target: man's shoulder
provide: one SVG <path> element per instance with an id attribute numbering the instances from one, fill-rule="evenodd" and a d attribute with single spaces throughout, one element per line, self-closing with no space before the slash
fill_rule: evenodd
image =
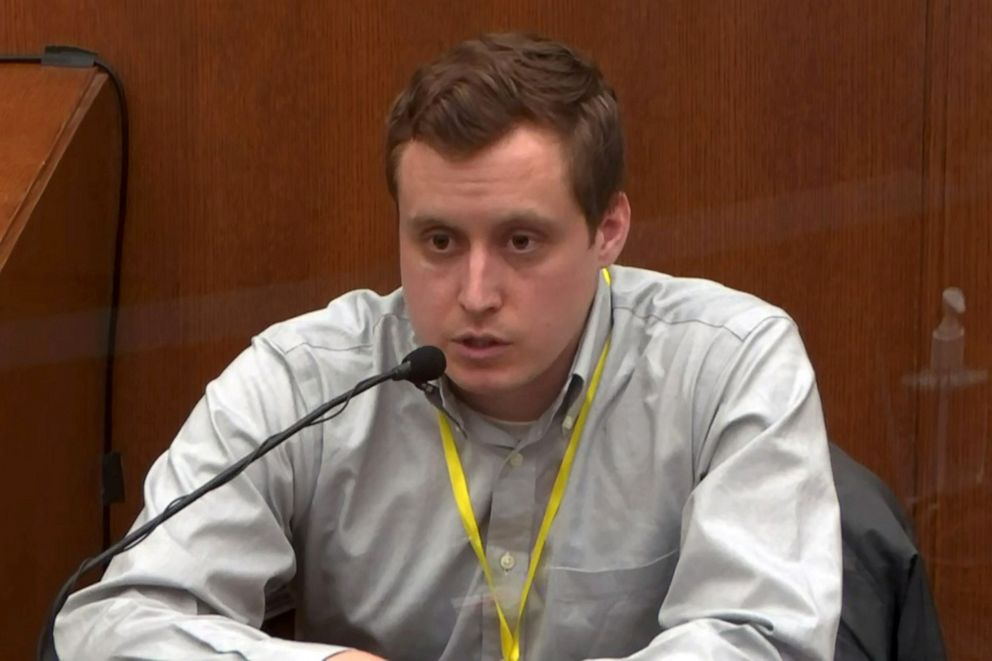
<path id="1" fill-rule="evenodd" d="M 624 311 L 647 326 L 663 326 L 703 332 L 728 332 L 742 340 L 755 328 L 770 319 L 780 319 L 792 324 L 791 318 L 785 311 L 755 296 L 707 279 L 674 276 L 649 270 L 629 267 L 613 267 L 613 306 L 615 311 Z"/>
<path id="2" fill-rule="evenodd" d="M 411 332 L 401 290 L 384 295 L 365 289 L 347 292 L 329 302 L 327 306 L 272 325 L 260 336 L 286 354 L 303 347 L 313 350 L 348 351 L 377 347 L 384 341 L 404 341 Z"/>

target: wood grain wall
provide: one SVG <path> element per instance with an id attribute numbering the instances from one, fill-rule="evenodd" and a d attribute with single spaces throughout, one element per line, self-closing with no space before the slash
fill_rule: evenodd
<path id="1" fill-rule="evenodd" d="M 534 29 L 569 41 L 595 55 L 621 96 L 630 148 L 628 188 L 634 209 L 634 228 L 624 262 L 676 273 L 705 276 L 754 292 L 787 309 L 798 321 L 817 370 L 831 435 L 887 481 L 919 517 L 954 658 L 968 658 L 977 643 L 992 647 L 992 634 L 982 628 L 978 604 L 992 600 L 992 565 L 978 550 L 988 542 L 988 478 L 963 496 L 934 491 L 934 442 L 926 428 L 926 395 L 903 384 L 926 364 L 942 286 L 957 283 L 969 296 L 969 361 L 991 365 L 988 308 L 990 113 L 989 55 L 991 8 L 980 0 L 774 1 L 530 1 L 152 2 L 57 0 L 42 7 L 25 0 L 1 0 L 0 51 L 37 51 L 44 43 L 69 42 L 97 49 L 119 69 L 129 93 L 132 116 L 131 210 L 125 240 L 113 432 L 124 457 L 129 500 L 113 509 L 114 535 L 122 533 L 140 506 L 140 478 L 167 445 L 207 383 L 263 327 L 360 285 L 384 291 L 398 285 L 392 208 L 382 180 L 381 127 L 385 109 L 416 64 L 463 37 L 494 29 Z M 968 427 L 946 449 L 969 459 L 988 437 L 988 408 L 978 390 L 960 423 Z"/>
<path id="2" fill-rule="evenodd" d="M 964 315 L 965 349 L 963 372 L 951 387 L 918 389 L 919 466 L 918 519 L 928 555 L 937 602 L 952 659 L 986 659 L 992 646 L 992 629 L 986 616 L 992 599 L 992 478 L 992 445 L 990 435 L 992 388 L 989 383 L 992 354 L 992 146 L 992 7 L 981 0 L 931 0 L 930 10 L 933 35 L 927 113 L 925 213 L 928 228 L 924 253 L 924 333 L 940 321 L 940 293 L 946 287 L 960 287 L 969 307 Z"/>

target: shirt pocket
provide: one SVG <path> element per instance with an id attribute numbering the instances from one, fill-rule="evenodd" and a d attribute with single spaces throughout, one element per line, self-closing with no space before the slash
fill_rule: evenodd
<path id="1" fill-rule="evenodd" d="M 561 567 L 548 567 L 544 618 L 543 645 L 547 658 L 568 659 L 626 656 L 646 646 L 660 631 L 658 613 L 668 590 L 679 554 L 676 549 L 645 564 L 633 567 L 596 570 Z"/>

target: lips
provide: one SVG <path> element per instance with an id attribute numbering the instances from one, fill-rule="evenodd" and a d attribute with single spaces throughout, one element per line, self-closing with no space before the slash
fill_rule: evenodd
<path id="1" fill-rule="evenodd" d="M 463 336 L 455 340 L 471 348 L 486 348 L 494 346 L 506 344 L 507 343 L 493 336 L 484 335 L 486 336 Z"/>
<path id="2" fill-rule="evenodd" d="M 468 333 L 453 338 L 458 350 L 463 357 L 476 360 L 489 359 L 494 358 L 504 351 L 510 343 L 497 336 L 486 334 L 478 334 Z"/>

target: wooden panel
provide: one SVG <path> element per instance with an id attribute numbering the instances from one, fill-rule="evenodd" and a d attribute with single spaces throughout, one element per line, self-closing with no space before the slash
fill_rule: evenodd
<path id="1" fill-rule="evenodd" d="M 0 65 L 1 86 L 25 103 L 11 118 L 44 117 L 54 108 L 45 104 L 74 98 L 75 103 L 60 106 L 63 113 L 54 144 L 48 129 L 35 134 L 45 149 L 24 133 L 19 136 L 24 148 L 42 167 L 31 167 L 22 150 L 3 151 L 4 158 L 24 163 L 22 171 L 35 173 L 28 204 L 19 204 L 14 224 L 23 230 L 9 246 L 9 258 L 0 271 L 0 437 L 3 441 L 5 473 L 0 488 L 6 542 L 0 548 L 0 569 L 5 585 L 0 595 L 0 657 L 31 658 L 43 618 L 59 587 L 85 557 L 101 550 L 104 511 L 100 498 L 99 469 L 103 447 L 106 357 L 119 171 L 120 136 L 116 100 L 105 75 L 86 70 L 67 72 L 36 67 L 19 73 L 16 85 Z M 50 96 L 37 93 L 54 82 L 73 91 Z"/>
<path id="2" fill-rule="evenodd" d="M 0 161 L 0 269 L 5 263 L 53 169 L 46 166 L 49 155 L 60 145 L 63 150 L 68 143 L 64 135 L 76 128 L 66 126 L 66 119 L 72 115 L 90 84 L 93 74 L 92 70 L 48 69 L 42 72 L 36 64 L 6 64 L 0 66 L 0 114 L 0 153 L 3 157 Z M 24 108 L 33 108 L 32 113 L 25 113 Z"/>
<path id="3" fill-rule="evenodd" d="M 992 476 L 992 440 L 990 434 L 992 389 L 987 378 L 992 367 L 992 230 L 992 52 L 992 7 L 982 1 L 950 2 L 936 0 L 931 3 L 936 49 L 932 56 L 934 75 L 929 113 L 932 132 L 929 180 L 937 190 L 928 206 L 935 225 L 928 255 L 927 279 L 922 293 L 927 334 L 940 320 L 940 293 L 944 287 L 959 286 L 966 296 L 964 377 L 956 387 L 923 390 L 920 395 L 923 480 L 928 525 L 934 540 L 930 558 L 950 659 L 984 660 L 992 646 L 992 629 L 987 622 L 987 609 L 992 600 Z"/>

